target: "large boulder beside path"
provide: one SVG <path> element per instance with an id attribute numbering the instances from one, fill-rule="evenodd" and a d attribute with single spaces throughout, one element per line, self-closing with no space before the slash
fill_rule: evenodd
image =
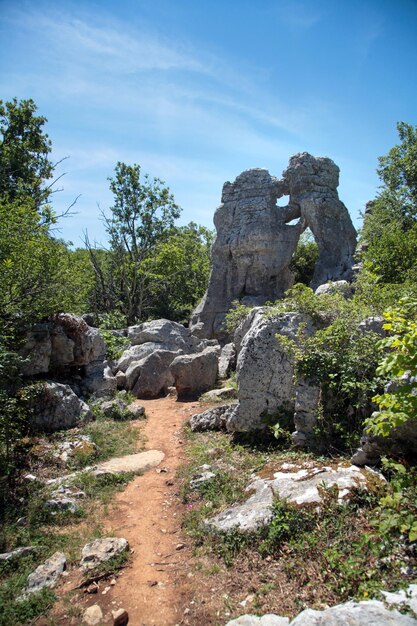
<path id="1" fill-rule="evenodd" d="M 54 432 L 60 430 L 73 428 L 92 420 L 93 416 L 89 406 L 76 395 L 69 385 L 53 382 L 46 382 L 42 386 L 36 396 L 32 401 L 32 410 L 30 419 L 30 423 L 33 430 L 45 432 Z"/>
<path id="2" fill-rule="evenodd" d="M 218 361 L 220 350 L 219 346 L 207 347 L 207 348 L 201 352 L 194 354 L 178 355 L 171 364 L 170 370 L 174 380 L 174 384 L 177 390 L 178 398 L 193 398 L 213 388 L 217 379 L 218 369 Z"/>

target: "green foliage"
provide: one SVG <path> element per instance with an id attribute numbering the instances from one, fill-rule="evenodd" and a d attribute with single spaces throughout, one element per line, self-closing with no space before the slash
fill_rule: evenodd
<path id="1" fill-rule="evenodd" d="M 378 173 L 383 183 L 381 191 L 378 196 L 369 206 L 365 217 L 362 235 L 363 249 L 361 256 L 366 270 L 378 275 L 382 283 L 404 283 L 415 284 L 417 277 L 417 266 L 415 254 L 417 239 L 417 128 L 400 121 L 397 127 L 401 143 L 393 147 L 386 156 L 380 157 Z"/>
<path id="2" fill-rule="evenodd" d="M 281 499 L 275 497 L 272 509 L 273 517 L 271 522 L 266 529 L 266 535 L 259 545 L 259 551 L 263 556 L 277 552 L 281 548 L 283 543 L 296 537 L 311 527 L 313 516 L 309 514 L 309 510 L 303 510 L 298 506 Z"/>
<path id="3" fill-rule="evenodd" d="M 379 348 L 387 350 L 376 372 L 395 383 L 394 389 L 382 394 L 375 395 L 372 400 L 379 405 L 379 412 L 374 412 L 370 418 L 365 422 L 369 432 L 375 435 L 388 436 L 392 430 L 408 420 L 417 418 L 417 298 L 405 298 L 400 300 L 399 305 L 385 312 L 384 317 L 386 321 L 384 328 L 390 335 L 379 342 Z"/>
<path id="4" fill-rule="evenodd" d="M 111 331 L 107 330 L 100 329 L 100 334 L 105 342 L 107 347 L 106 352 L 106 359 L 115 360 L 119 359 L 123 352 L 129 347 L 130 343 L 129 339 L 127 337 L 114 335 Z"/>
<path id="5" fill-rule="evenodd" d="M 192 222 L 186 226 L 174 228 L 166 240 L 161 242 L 155 249 L 154 254 L 147 260 L 147 269 L 149 273 L 150 293 L 152 304 L 151 312 L 154 317 L 162 317 L 176 321 L 186 321 L 190 314 L 203 295 L 207 287 L 210 270 L 210 254 L 213 232 Z"/>
<path id="6" fill-rule="evenodd" d="M 308 229 L 302 233 L 296 249 L 294 253 L 289 267 L 294 275 L 294 283 L 303 283 L 301 284 L 309 285 L 313 277 L 315 265 L 319 255 L 318 248 L 310 229 Z"/>
<path id="7" fill-rule="evenodd" d="M 109 254 L 99 255 L 87 241 L 92 261 L 97 276 L 98 294 L 97 309 L 104 312 L 116 310 L 123 314 L 128 325 L 145 317 L 150 309 L 149 278 L 148 263 L 157 246 L 167 239 L 174 225 L 174 220 L 180 216 L 180 210 L 169 190 L 162 181 L 156 178 L 151 181 L 148 175 L 141 176 L 141 169 L 139 165 L 130 166 L 118 161 L 115 170 L 115 175 L 110 179 L 110 189 L 114 195 L 114 205 L 110 208 L 111 216 L 103 216 L 110 247 Z"/>
<path id="8" fill-rule="evenodd" d="M 311 289 L 300 284 L 291 289 L 284 300 L 276 303 L 268 312 L 274 314 L 284 311 L 299 311 L 306 315 L 306 322 L 300 325 L 298 339 L 294 342 L 282 335 L 276 338 L 286 350 L 291 353 L 295 361 L 295 375 L 297 379 L 305 379 L 320 387 L 320 404 L 317 416 L 317 444 L 325 448 L 335 448 L 341 450 L 352 449 L 358 442 L 364 418 L 371 412 L 372 398 L 381 387 L 381 378 L 375 374 L 382 350 L 378 343 L 379 336 L 372 332 L 364 332 L 358 324 L 372 312 L 358 297 L 347 301 L 340 293 L 315 295 Z M 315 329 L 313 333 L 307 334 L 307 320 L 312 320 Z"/>
<path id="9" fill-rule="evenodd" d="M 387 492 L 379 501 L 379 505 L 375 512 L 375 518 L 373 522 L 382 538 L 390 539 L 393 537 L 399 537 L 405 534 L 410 543 L 417 541 L 417 472 L 416 468 L 407 468 L 403 465 L 394 461 L 385 459 L 383 462 L 383 469 L 390 474 L 390 480 L 387 488 Z"/>
<path id="10" fill-rule="evenodd" d="M 10 102 L 0 101 L 0 197 L 5 198 L 12 203 L 19 198 L 31 198 L 36 211 L 40 212 L 44 220 L 49 221 L 50 214 L 48 208 L 45 204 L 48 200 L 51 193 L 51 185 L 45 184 L 53 175 L 54 167 L 48 156 L 51 151 L 51 143 L 48 137 L 42 130 L 47 118 L 35 115 L 37 108 L 32 99 L 19 101 L 15 98 Z"/>
<path id="11" fill-rule="evenodd" d="M 43 614 L 52 606 L 55 601 L 56 597 L 53 591 L 47 588 L 37 593 L 31 594 L 26 598 L 22 600 L 15 600 L 14 596 L 17 590 L 22 586 L 22 576 L 15 576 L 2 587 L 0 593 L 0 626 L 19 626 L 32 623 L 38 617 Z"/>
<path id="12" fill-rule="evenodd" d="M 236 330 L 240 324 L 245 318 L 251 310 L 251 307 L 241 304 L 238 300 L 232 301 L 232 305 L 225 317 L 224 328 L 228 334 L 233 335 Z"/>

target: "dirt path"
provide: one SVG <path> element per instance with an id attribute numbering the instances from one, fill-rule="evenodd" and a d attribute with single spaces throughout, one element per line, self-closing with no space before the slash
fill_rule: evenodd
<path id="1" fill-rule="evenodd" d="M 178 484 L 176 472 L 183 459 L 183 442 L 181 438 L 181 426 L 190 415 L 203 409 L 199 404 L 177 402 L 173 396 L 157 400 L 139 401 L 145 408 L 147 419 L 143 431 L 147 439 L 145 448 L 162 450 L 165 454 L 165 459 L 157 469 L 153 469 L 131 482 L 125 490 L 116 496 L 115 505 L 104 524 L 110 533 L 127 538 L 132 550 L 132 565 L 120 575 L 115 583 L 103 597 L 101 590 L 96 600 L 106 613 L 121 607 L 129 612 L 129 623 L 133 626 L 171 626 L 188 623 L 189 604 L 192 600 L 191 577 L 191 551 L 181 531 L 181 523 L 184 507 L 178 496 Z"/>

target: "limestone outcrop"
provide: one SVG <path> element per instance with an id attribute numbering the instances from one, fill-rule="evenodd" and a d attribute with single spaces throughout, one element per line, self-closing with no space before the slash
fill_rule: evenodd
<path id="1" fill-rule="evenodd" d="M 201 337 L 224 340 L 228 337 L 224 327 L 225 316 L 234 300 L 254 306 L 282 297 L 285 291 L 292 285 L 293 279 L 289 266 L 301 233 L 309 226 L 320 249 L 312 283 L 313 288 L 325 282 L 350 278 L 356 242 L 356 233 L 345 206 L 338 198 L 339 169 L 331 159 L 300 153 L 292 157 L 282 179 L 274 178 L 266 169 L 253 169 L 244 171 L 233 183 L 226 182 L 223 187 L 221 203 L 213 216 L 217 234 L 212 250 L 212 271 L 207 292 L 193 314 L 190 326 L 193 333 Z M 290 200 L 287 206 L 277 206 L 277 200 L 288 195 Z"/>

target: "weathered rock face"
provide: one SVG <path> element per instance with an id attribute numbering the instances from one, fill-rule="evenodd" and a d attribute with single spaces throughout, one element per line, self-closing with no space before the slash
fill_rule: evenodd
<path id="1" fill-rule="evenodd" d="M 82 551 L 82 556 L 80 564 L 83 569 L 88 570 L 93 568 L 126 551 L 129 547 L 128 541 L 123 538 L 110 537 L 108 538 L 97 539 L 92 542 L 85 545 Z"/>
<path id="2" fill-rule="evenodd" d="M 352 601 L 321 610 L 306 609 L 290 622 L 288 618 L 271 614 L 260 617 L 247 614 L 228 622 L 225 626 L 343 626 L 417 626 L 417 620 L 410 615 L 405 615 L 396 610 L 387 609 L 382 602 L 375 600 L 356 602 Z"/>
<path id="3" fill-rule="evenodd" d="M 178 398 L 182 398 L 195 397 L 215 386 L 218 370 L 218 361 L 220 349 L 217 345 L 217 347 L 208 347 L 200 353 L 177 356 L 171 363 L 170 370 L 173 377 L 175 386 L 177 390 Z"/>
<path id="4" fill-rule="evenodd" d="M 275 338 L 279 334 L 293 340 L 297 340 L 297 333 L 300 323 L 306 323 L 306 333 L 311 325 L 301 314 L 289 312 L 273 316 L 266 316 L 261 309 L 257 309 L 255 314 L 250 315 L 252 323 L 241 343 L 237 364 L 238 396 L 239 402 L 228 418 L 227 423 L 227 430 L 232 431 L 243 432 L 266 428 L 264 418 L 275 415 L 280 411 L 284 411 L 289 414 L 293 414 L 295 410 L 295 401 L 296 389 L 294 383 L 294 367 L 293 360 L 287 349 Z"/>
<path id="5" fill-rule="evenodd" d="M 68 385 L 64 385 L 59 383 L 48 382 L 44 384 L 43 393 L 40 393 L 33 401 L 33 414 L 31 417 L 31 426 L 36 430 L 48 432 L 54 432 L 58 430 L 72 428 L 92 419 L 92 414 L 87 404 L 80 400 Z"/>
<path id="6" fill-rule="evenodd" d="M 288 267 L 300 235 L 303 229 L 301 225 L 291 226 L 285 223 L 293 218 L 284 207 L 276 207 L 276 200 L 285 194 L 285 185 L 262 168 L 244 171 L 233 183 L 226 182 L 223 187 L 222 202 L 215 213 L 214 220 L 217 234 L 212 251 L 212 270 L 208 290 L 194 313 L 191 323 L 192 332 L 203 337 L 221 337 L 225 334 L 223 328 L 224 317 L 235 299 L 258 304 L 281 297 L 291 284 L 292 277 Z"/>
<path id="7" fill-rule="evenodd" d="M 28 577 L 26 585 L 23 591 L 23 596 L 27 596 L 28 594 L 35 593 L 46 587 L 51 588 L 55 587 L 59 579 L 66 567 L 66 558 L 64 554 L 60 552 L 56 552 L 33 572 Z"/>
<path id="8" fill-rule="evenodd" d="M 95 361 L 103 361 L 106 351 L 106 346 L 97 329 L 89 327 L 82 318 L 68 314 L 60 314 L 52 321 L 35 325 L 22 349 L 21 355 L 29 360 L 23 367 L 23 375 L 30 376 L 58 372 L 87 365 Z"/>
<path id="9" fill-rule="evenodd" d="M 250 532 L 270 523 L 273 517 L 272 505 L 275 496 L 300 506 L 322 503 L 323 492 L 319 489 L 323 486 L 328 488 L 337 486 L 339 502 L 349 498 L 351 491 L 358 486 L 367 489 L 368 480 L 384 480 L 380 475 L 368 469 L 360 469 L 354 466 L 347 467 L 341 466 L 334 468 L 326 466 L 307 467 L 299 469 L 294 465 L 294 471 L 288 471 L 291 466 L 283 464 L 281 471 L 274 472 L 271 479 L 254 477 L 245 490 L 251 495 L 245 502 L 232 506 L 206 521 L 207 527 L 215 531 L 226 532 L 234 529 L 244 532 Z"/>
<path id="10" fill-rule="evenodd" d="M 305 152 L 290 157 L 288 168 L 283 173 L 283 177 L 286 184 L 290 198 L 289 206 L 311 230 L 318 245 L 319 255 L 312 282 L 314 288 L 328 281 L 335 281 L 351 278 L 351 269 L 354 262 L 353 257 L 356 246 L 356 233 L 345 205 L 339 200 L 337 189 L 339 182 L 339 169 L 331 159 L 323 157 L 314 157 Z"/>
<path id="11" fill-rule="evenodd" d="M 319 247 L 319 256 L 312 283 L 314 287 L 330 280 L 350 279 L 356 242 L 356 235 L 347 210 L 338 197 L 339 168 L 328 158 L 314 157 L 305 152 L 292 156 L 288 167 L 284 172 L 281 180 L 271 176 L 267 170 L 259 169 L 248 170 L 239 175 L 233 183 L 227 182 L 223 188 L 221 204 L 215 212 L 214 221 L 217 233 L 212 252 L 212 271 L 207 291 L 192 317 L 190 326 L 193 333 L 202 337 L 225 339 L 227 335 L 223 327 L 225 316 L 234 299 L 255 306 L 281 297 L 292 284 L 292 276 L 289 265 L 301 233 L 309 226 Z M 277 199 L 289 194 L 288 206 L 277 206 Z M 298 218 L 298 224 L 289 223 Z"/>

